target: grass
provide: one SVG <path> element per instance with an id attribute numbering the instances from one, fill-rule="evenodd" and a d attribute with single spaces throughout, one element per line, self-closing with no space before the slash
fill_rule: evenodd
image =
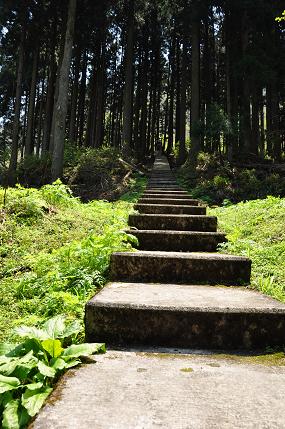
<path id="1" fill-rule="evenodd" d="M 70 320 L 78 319 L 83 320 L 84 304 L 107 280 L 110 254 L 116 251 L 130 250 L 132 239 L 123 231 L 127 226 L 128 216 L 133 206 L 129 201 L 119 201 L 115 203 L 96 201 L 84 204 L 72 196 L 68 188 L 59 181 L 52 185 L 48 185 L 38 190 L 33 188 L 27 189 L 20 187 L 8 190 L 6 194 L 2 187 L 0 190 L 0 341 L 14 341 L 14 327 L 21 325 L 38 325 L 57 314 L 64 314 Z M 132 193 L 136 196 L 143 188 L 143 179 L 137 184 L 135 180 L 131 184 L 131 190 L 126 199 L 132 201 Z"/>
<path id="2" fill-rule="evenodd" d="M 285 303 L 285 198 L 281 198 L 269 196 L 265 199 L 261 199 L 244 202 L 224 207 L 211 208 L 208 213 L 218 217 L 219 224 L 219 228 L 227 233 L 228 243 L 221 246 L 220 251 L 249 257 L 252 261 L 252 287 Z"/>

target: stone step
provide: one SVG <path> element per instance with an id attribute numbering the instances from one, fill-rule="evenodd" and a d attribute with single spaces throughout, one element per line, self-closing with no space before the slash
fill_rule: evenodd
<path id="1" fill-rule="evenodd" d="M 197 201 L 197 205 L 199 201 L 200 200 L 192 199 L 194 198 L 190 195 L 189 194 L 183 195 L 174 191 L 172 192 L 167 194 L 167 197 L 174 199 L 183 199 L 181 200 L 189 199 L 189 200 L 194 202 L 194 206 Z M 161 193 L 148 193 L 147 191 L 143 194 L 143 198 L 160 199 L 166 198 L 165 194 Z"/>
<path id="2" fill-rule="evenodd" d="M 202 215 L 206 215 L 206 207 L 198 206 L 188 206 L 186 205 L 174 206 L 159 204 L 136 204 L 133 208 L 143 214 L 183 214 Z"/>
<path id="3" fill-rule="evenodd" d="M 220 233 L 208 232 L 175 231 L 139 230 L 130 230 L 127 232 L 138 238 L 139 242 L 138 248 L 141 250 L 157 251 L 188 252 L 213 252 L 217 251 L 217 246 L 221 243 L 226 242 L 225 234 Z"/>
<path id="4" fill-rule="evenodd" d="M 160 198 L 158 199 L 154 197 L 153 198 L 149 197 L 145 198 L 146 197 L 141 197 L 138 201 L 138 203 L 143 204 L 157 204 L 159 201 L 159 204 L 174 205 L 185 205 L 196 206 L 199 204 L 199 200 L 183 199 L 177 199 L 172 197 L 166 196 L 163 197 L 165 198 Z"/>
<path id="5" fill-rule="evenodd" d="M 159 185 L 157 186 L 148 186 L 147 185 L 146 190 L 152 190 L 156 192 L 161 193 L 161 191 L 178 191 L 182 191 L 186 192 L 180 187 L 176 186 L 169 186 L 161 188 L 161 186 Z"/>
<path id="6" fill-rule="evenodd" d="M 174 192 L 172 188 L 171 190 L 159 188 L 159 193 L 157 189 L 147 188 L 145 192 L 145 193 L 150 194 L 158 194 L 156 193 L 162 194 L 167 196 L 170 194 L 176 193 L 174 194 L 177 195 L 184 195 L 189 196 L 189 193 L 186 191 L 179 189 Z"/>
<path id="7" fill-rule="evenodd" d="M 160 174 L 162 173 L 156 174 L 152 173 L 149 177 L 149 180 L 155 179 L 164 180 L 176 180 L 175 176 L 172 174 L 171 173 L 167 174 Z"/>
<path id="8" fill-rule="evenodd" d="M 216 217 L 200 215 L 183 215 L 161 214 L 134 214 L 129 216 L 129 225 L 136 228 L 140 230 L 161 230 L 196 231 L 217 232 L 217 219 Z"/>
<path id="9" fill-rule="evenodd" d="M 233 350 L 238 349 L 263 349 L 267 346 L 284 346 L 285 314 L 285 305 L 255 291 L 242 288 L 168 284 L 120 283 L 110 283 L 86 305 L 86 339 L 90 342 L 100 342 L 106 341 L 109 345 L 132 346 L 158 346 L 165 347 Z"/>
<path id="10" fill-rule="evenodd" d="M 118 252 L 111 255 L 111 281 L 138 282 L 162 283 L 207 284 L 240 285 L 249 284 L 251 271 L 251 262 L 248 258 L 221 254 L 203 253 L 168 252 L 154 251 L 141 251 L 137 252 Z"/>
<path id="11" fill-rule="evenodd" d="M 150 184 L 162 184 L 160 183 L 171 185 L 177 185 L 177 184 L 176 180 L 168 179 L 151 179 L 147 182 Z"/>
<path id="12" fill-rule="evenodd" d="M 175 186 L 176 188 L 177 184 L 178 183 L 172 182 L 150 182 L 149 181 L 148 186 L 152 188 L 153 186 L 155 187 L 168 188 L 168 186 Z"/>

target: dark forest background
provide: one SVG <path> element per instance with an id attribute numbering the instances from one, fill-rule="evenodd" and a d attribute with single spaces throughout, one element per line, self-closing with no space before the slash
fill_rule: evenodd
<path id="1" fill-rule="evenodd" d="M 284 161 L 285 141 L 285 36 L 284 23 L 274 20 L 284 10 L 284 2 L 261 0 L 225 0 L 215 1 L 183 0 L 171 1 L 123 0 L 119 1 L 105 0 L 96 1 L 86 0 L 1 0 L 0 12 L 1 49 L 0 54 L 0 140 L 1 180 L 14 184 L 26 175 L 32 176 L 31 181 L 42 183 L 62 177 L 64 166 L 72 165 L 74 157 L 87 156 L 89 148 L 116 151 L 140 164 L 153 155 L 156 149 L 162 147 L 173 163 L 179 166 L 186 162 L 195 166 L 199 152 L 219 156 L 232 163 L 264 165 Z"/>

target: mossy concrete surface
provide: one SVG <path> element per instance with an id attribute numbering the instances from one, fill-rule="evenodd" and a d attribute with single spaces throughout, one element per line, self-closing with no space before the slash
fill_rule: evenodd
<path id="1" fill-rule="evenodd" d="M 254 357 L 211 355 L 197 355 L 184 351 L 180 354 L 171 350 L 143 350 L 139 351 L 108 351 L 106 355 L 96 356 L 96 361 L 71 372 L 64 377 L 42 411 L 29 429 L 151 429 L 155 428 L 174 429 L 253 429 L 260 428 L 284 429 L 285 367 L 262 363 L 255 364 Z"/>

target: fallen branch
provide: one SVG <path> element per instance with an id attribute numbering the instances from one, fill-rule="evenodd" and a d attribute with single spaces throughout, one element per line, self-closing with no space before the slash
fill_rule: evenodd
<path id="1" fill-rule="evenodd" d="M 129 163 L 129 162 L 126 161 L 121 158 L 119 158 L 119 162 L 122 163 L 122 164 L 130 169 L 131 169 L 132 173 L 134 171 L 138 173 L 143 176 L 145 176 L 145 172 L 141 170 L 141 169 L 134 165 Z"/>

